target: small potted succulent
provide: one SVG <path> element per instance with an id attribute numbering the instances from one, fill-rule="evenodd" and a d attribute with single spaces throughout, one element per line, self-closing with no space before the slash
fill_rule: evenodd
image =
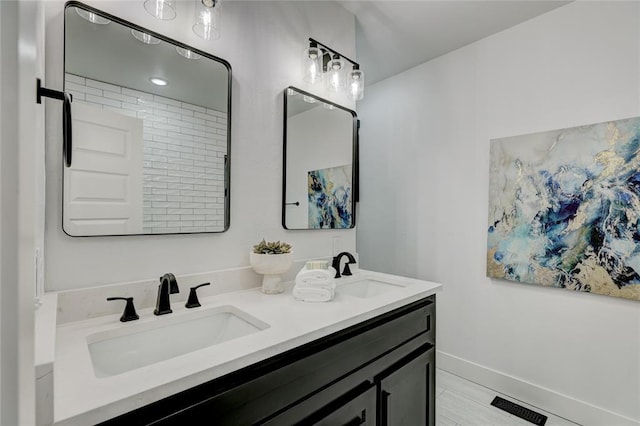
<path id="1" fill-rule="evenodd" d="M 263 275 L 262 292 L 266 294 L 277 294 L 283 292 L 282 279 L 281 275 L 289 270 L 293 263 L 293 253 L 291 252 L 292 246 L 288 243 L 279 241 L 267 242 L 264 238 L 261 242 L 253 246 L 253 250 L 250 253 L 250 263 L 255 272 Z"/>

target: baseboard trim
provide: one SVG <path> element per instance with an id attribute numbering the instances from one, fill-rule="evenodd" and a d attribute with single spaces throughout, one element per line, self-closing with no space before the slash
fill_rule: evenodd
<path id="1" fill-rule="evenodd" d="M 600 426 L 604 425 L 617 426 L 640 426 L 640 421 L 624 416 L 557 392 L 495 370 L 438 350 L 436 354 L 436 366 L 441 369 L 522 401 L 548 412 L 586 426 Z"/>

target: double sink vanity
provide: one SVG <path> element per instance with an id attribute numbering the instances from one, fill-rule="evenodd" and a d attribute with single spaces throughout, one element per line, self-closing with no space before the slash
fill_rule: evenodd
<path id="1" fill-rule="evenodd" d="M 336 279 L 335 298 L 326 303 L 305 303 L 292 297 L 293 275 L 288 275 L 285 293 L 270 295 L 260 292 L 258 275 L 247 267 L 176 278 L 182 293 L 165 273 L 154 309 L 158 281 L 117 284 L 46 294 L 36 316 L 36 381 L 38 424 L 75 425 L 102 424 L 199 424 L 204 420 L 215 425 L 294 424 L 359 425 L 434 425 L 435 294 L 440 284 L 362 270 Z M 64 129 L 64 152 L 62 224 L 68 237 L 84 237 L 222 233 L 230 227 L 231 103 L 232 74 L 229 62 L 74 0 L 65 4 L 64 97 Z M 358 196 L 358 119 L 354 111 L 292 86 L 281 93 L 284 101 L 282 223 L 283 229 L 354 229 Z M 171 84 L 163 86 L 145 77 L 159 71 Z M 127 302 L 124 315 L 118 313 L 122 298 Z M 212 283 L 198 291 L 199 303 L 195 299 L 195 287 Z M 300 271 L 302 260 L 290 270 Z M 320 53 L 329 58 L 328 47 Z"/>
<path id="2" fill-rule="evenodd" d="M 120 322 L 118 313 L 58 324 L 55 331 L 55 357 L 53 363 L 55 425 L 108 424 L 186 424 L 210 416 L 219 424 L 400 424 L 400 417 L 408 424 L 434 424 L 435 292 L 441 288 L 438 284 L 358 269 L 352 276 L 338 279 L 335 299 L 326 303 L 307 303 L 295 300 L 291 294 L 292 281 L 280 295 L 265 295 L 257 288 L 236 290 L 200 298 L 201 307 L 187 310 L 182 303 L 172 302 L 173 314 L 153 316 L 153 308 L 140 308 L 138 321 Z"/>

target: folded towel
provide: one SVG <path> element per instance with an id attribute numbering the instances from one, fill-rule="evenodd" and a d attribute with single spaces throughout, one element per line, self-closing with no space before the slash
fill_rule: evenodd
<path id="1" fill-rule="evenodd" d="M 332 300 L 335 294 L 335 269 L 331 268 L 325 269 L 308 269 L 305 267 L 300 270 L 296 276 L 293 291 L 294 298 L 304 301 L 322 302 Z"/>
<path id="2" fill-rule="evenodd" d="M 295 279 L 297 285 L 307 285 L 332 283 L 334 282 L 335 270 L 331 267 L 327 269 L 308 269 L 305 267 L 298 272 Z"/>
<path id="3" fill-rule="evenodd" d="M 293 291 L 293 295 L 295 299 L 306 302 L 326 302 L 332 300 L 334 296 L 334 290 L 325 288 L 313 287 L 302 287 L 294 286 Z"/>

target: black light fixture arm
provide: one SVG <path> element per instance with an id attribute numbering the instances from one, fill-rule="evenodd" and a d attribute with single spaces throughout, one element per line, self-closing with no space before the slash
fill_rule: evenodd
<path id="1" fill-rule="evenodd" d="M 339 52 L 316 40 L 310 37 L 309 40 L 310 43 L 314 43 L 323 48 L 327 51 L 332 53 L 332 54 L 340 56 L 343 59 L 351 63 L 355 68 L 355 69 L 359 69 L 360 65 L 356 62 L 347 57 Z"/>

